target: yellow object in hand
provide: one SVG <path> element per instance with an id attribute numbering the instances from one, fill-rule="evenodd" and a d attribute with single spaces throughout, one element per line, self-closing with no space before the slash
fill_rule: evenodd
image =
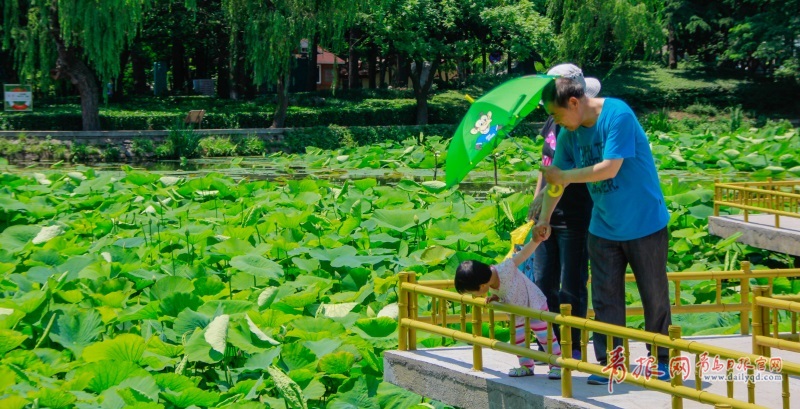
<path id="1" fill-rule="evenodd" d="M 563 185 L 556 185 L 550 184 L 547 190 L 548 195 L 552 197 L 557 197 L 561 195 L 563 193 L 564 189 Z"/>
<path id="2" fill-rule="evenodd" d="M 528 236 L 531 232 L 531 230 L 534 226 L 534 221 L 528 221 L 528 222 L 514 230 L 510 233 L 511 239 L 511 248 L 505 258 L 505 259 L 509 259 L 513 257 L 514 251 L 514 247 L 517 245 L 524 245 L 526 242 Z"/>

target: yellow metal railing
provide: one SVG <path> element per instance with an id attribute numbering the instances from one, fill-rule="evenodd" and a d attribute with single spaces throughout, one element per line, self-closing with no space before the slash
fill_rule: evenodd
<path id="1" fill-rule="evenodd" d="M 750 300 L 751 284 L 750 279 L 762 279 L 767 281 L 767 285 L 771 287 L 775 278 L 800 277 L 800 268 L 786 269 L 752 270 L 749 261 L 741 261 L 741 270 L 723 271 L 677 272 L 671 272 L 667 274 L 668 280 L 674 283 L 673 297 L 674 301 L 671 305 L 672 314 L 719 312 L 740 312 L 741 335 L 749 335 L 750 314 L 752 307 Z M 715 289 L 714 302 L 707 304 L 683 304 L 681 300 L 681 282 L 692 280 L 715 280 Z M 739 281 L 740 303 L 724 303 L 722 299 L 725 281 L 729 286 L 731 281 Z M 629 315 L 643 315 L 643 306 L 629 306 L 626 310 Z M 626 274 L 625 282 L 635 282 L 635 277 L 631 274 Z M 594 312 L 590 309 L 587 317 L 594 317 Z"/>
<path id="2" fill-rule="evenodd" d="M 750 301 L 751 279 L 762 279 L 768 286 L 772 286 L 774 279 L 779 278 L 800 277 L 800 269 L 786 269 L 752 270 L 749 262 L 742 261 L 740 270 L 725 271 L 673 272 L 667 274 L 668 280 L 674 283 L 673 295 L 674 301 L 671 305 L 672 314 L 726 312 L 739 312 L 741 325 L 740 331 L 742 335 L 749 335 L 750 316 L 752 309 L 752 305 Z M 681 300 L 681 283 L 694 280 L 715 281 L 715 293 L 713 302 L 706 304 L 683 304 Z M 430 323 L 441 323 L 443 318 L 448 323 L 456 323 L 461 321 L 461 316 L 456 314 L 448 314 L 439 308 L 427 316 L 418 318 L 423 321 Z M 725 303 L 722 298 L 726 281 L 729 287 L 731 282 L 739 284 L 740 301 L 736 303 Z M 434 288 L 447 289 L 453 288 L 453 280 L 432 280 L 424 282 L 426 286 Z M 643 315 L 643 308 L 639 306 L 628 306 L 626 310 L 628 315 Z M 495 321 L 508 321 L 508 314 L 496 314 Z M 627 274 L 625 278 L 626 282 L 635 282 L 635 277 L 631 274 Z M 589 318 L 594 317 L 594 311 L 589 308 L 588 313 Z"/>
<path id="3" fill-rule="evenodd" d="M 639 376 L 630 371 L 629 341 L 637 341 L 651 344 L 652 348 L 663 347 L 669 349 L 671 361 L 679 358 L 683 352 L 694 356 L 699 363 L 702 357 L 715 356 L 728 363 L 728 375 L 733 375 L 733 366 L 729 363 L 746 359 L 750 362 L 763 362 L 767 357 L 681 339 L 680 326 L 670 326 L 669 336 L 594 321 L 590 319 L 571 316 L 571 305 L 562 305 L 562 314 L 497 303 L 487 303 L 485 299 L 444 290 L 452 287 L 452 281 L 443 280 L 416 282 L 416 275 L 412 273 L 401 273 L 399 288 L 399 350 L 416 350 L 416 332 L 420 330 L 470 344 L 473 348 L 473 369 L 482 370 L 482 347 L 543 361 L 560 366 L 562 370 L 562 397 L 572 397 L 572 382 L 571 371 L 577 370 L 585 373 L 607 376 L 608 367 L 586 362 L 589 331 L 606 335 L 609 339 L 608 346 L 612 346 L 612 337 L 622 338 L 625 371 L 615 377 L 616 381 L 633 384 L 672 395 L 672 408 L 681 408 L 684 398 L 721 407 L 754 409 L 765 407 L 755 404 L 754 368 L 748 368 L 747 403 L 734 398 L 734 379 L 729 376 L 727 380 L 727 397 L 702 390 L 702 366 L 695 365 L 695 387 L 683 386 L 684 368 L 678 368 L 670 382 Z M 581 332 L 581 360 L 551 354 L 550 344 L 544 352 L 530 349 L 530 335 L 525 336 L 524 347 L 497 340 L 495 336 L 495 326 L 499 313 L 511 322 L 518 316 L 524 318 L 527 327 L 531 318 L 548 322 L 548 333 L 552 332 L 552 324 L 562 326 L 561 350 L 571 351 L 573 342 L 569 328 L 578 328 Z M 789 409 L 789 375 L 800 376 L 800 364 L 783 362 L 780 368 L 767 367 L 763 370 L 782 374 L 783 409 Z M 429 308 L 422 312 L 428 316 L 420 317 L 419 297 L 427 297 Z M 453 310 L 458 309 L 458 314 L 448 314 L 448 304 L 452 304 Z M 483 331 L 484 320 L 488 320 L 488 334 Z"/>
<path id="4" fill-rule="evenodd" d="M 798 335 L 797 321 L 800 310 L 800 296 L 794 296 L 772 297 L 770 286 L 754 286 L 753 313 L 753 353 L 771 357 L 771 348 L 773 348 L 800 353 L 800 339 Z M 779 330 L 779 311 L 786 311 L 790 315 L 791 329 L 790 333 L 781 334 Z"/>
<path id="5" fill-rule="evenodd" d="M 778 182 L 770 180 L 763 182 L 715 183 L 714 215 L 719 216 L 720 207 L 724 206 L 743 210 L 744 221 L 749 223 L 749 216 L 751 212 L 773 214 L 775 218 L 775 227 L 780 228 L 780 216 L 800 218 L 800 181 L 784 181 Z"/>

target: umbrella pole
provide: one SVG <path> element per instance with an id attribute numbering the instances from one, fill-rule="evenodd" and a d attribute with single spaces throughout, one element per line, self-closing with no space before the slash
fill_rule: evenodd
<path id="1" fill-rule="evenodd" d="M 492 154 L 493 161 L 494 167 L 494 174 L 495 186 L 498 186 L 498 179 L 497 160 L 497 156 L 496 154 Z"/>
<path id="2" fill-rule="evenodd" d="M 536 163 L 537 160 L 526 150 L 513 138 L 509 137 L 508 139 L 510 140 L 522 151 L 530 158 L 532 163 Z"/>

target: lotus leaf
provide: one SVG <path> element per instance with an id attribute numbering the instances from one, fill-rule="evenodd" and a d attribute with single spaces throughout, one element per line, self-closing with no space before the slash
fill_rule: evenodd
<path id="1" fill-rule="evenodd" d="M 325 355 L 320 360 L 319 365 L 320 371 L 330 374 L 347 374 L 355 362 L 355 356 L 348 352 L 343 351 L 341 352 L 336 352 Z"/>
<path id="2" fill-rule="evenodd" d="M 196 329 L 192 335 L 186 337 L 187 339 L 184 344 L 186 355 L 191 363 L 197 361 L 212 364 L 220 361 L 225 356 L 209 344 L 205 338 L 205 330 Z M 217 344 L 216 348 L 222 347 L 224 353 L 224 346 L 225 338 L 219 336 L 221 331 L 217 328 L 218 332 L 213 335 L 217 338 L 211 337 Z M 227 333 L 227 328 L 225 328 L 225 336 Z"/>
<path id="3" fill-rule="evenodd" d="M 242 367 L 243 370 L 250 370 L 259 372 L 272 365 L 274 360 L 281 354 L 281 347 L 276 347 L 263 352 L 254 354 L 248 358 Z"/>
<path id="4" fill-rule="evenodd" d="M 277 279 L 283 275 L 283 270 L 281 266 L 276 263 L 257 254 L 248 254 L 246 255 L 236 256 L 230 261 L 231 266 L 243 272 L 259 277 L 270 279 Z"/>
<path id="5" fill-rule="evenodd" d="M 8 352 L 16 348 L 22 344 L 28 337 L 16 331 L 11 330 L 7 329 L 0 329 L 0 355 L 4 355 Z"/>
<path id="6" fill-rule="evenodd" d="M 380 409 L 377 400 L 369 396 L 366 381 L 364 377 L 359 377 L 351 389 L 345 392 L 340 392 L 332 399 L 327 407 L 330 409 Z"/>
<path id="7" fill-rule="evenodd" d="M 164 391 L 161 395 L 167 401 L 180 408 L 187 408 L 195 406 L 203 406 L 208 407 L 214 405 L 219 401 L 220 397 L 219 393 L 203 390 L 198 388 L 192 387 L 179 392 L 175 392 L 170 390 Z"/>
<path id="8" fill-rule="evenodd" d="M 83 310 L 78 310 L 73 307 L 72 311 L 60 313 L 50 334 L 50 338 L 54 341 L 71 350 L 76 356 L 80 356 L 84 348 L 92 344 L 94 341 L 103 330 L 101 317 L 95 309 Z"/>
<path id="9" fill-rule="evenodd" d="M 197 378 L 191 379 L 185 376 L 173 373 L 164 373 L 160 374 L 157 374 L 153 377 L 161 390 L 169 390 L 177 392 L 181 392 L 195 387 L 200 380 Z"/>
<path id="10" fill-rule="evenodd" d="M 430 217 L 427 212 L 416 209 L 400 210 L 378 209 L 373 212 L 373 220 L 377 221 L 377 226 L 391 229 L 396 231 L 403 232 L 413 227 L 426 222 Z"/>
<path id="11" fill-rule="evenodd" d="M 138 363 L 142 360 L 145 349 L 145 344 L 144 340 L 141 336 L 133 334 L 121 334 L 115 338 L 92 344 L 86 347 L 83 351 L 82 358 L 88 362 L 93 362 L 105 360 L 118 361 L 126 361 Z"/>
<path id="12" fill-rule="evenodd" d="M 49 389 L 50 388 L 43 388 L 39 394 L 38 399 L 38 403 L 43 406 L 54 409 L 66 409 L 72 407 L 72 405 L 77 399 L 75 395 L 66 391 Z"/>
<path id="13" fill-rule="evenodd" d="M 42 228 L 38 226 L 24 225 L 15 225 L 7 228 L 0 234 L 0 247 L 12 253 L 19 251 L 27 244 L 33 240 L 40 232 Z"/>

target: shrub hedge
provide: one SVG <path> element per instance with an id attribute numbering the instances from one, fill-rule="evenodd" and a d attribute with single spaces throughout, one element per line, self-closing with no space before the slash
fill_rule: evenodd
<path id="1" fill-rule="evenodd" d="M 276 150 L 282 150 L 289 153 L 301 153 L 311 146 L 326 149 L 371 144 L 390 141 L 401 142 L 410 138 L 440 136 L 446 139 L 451 137 L 457 126 L 448 124 L 435 124 L 419 126 L 345 127 L 335 125 L 297 128 L 291 129 L 284 134 L 281 143 L 265 143 L 265 140 L 254 135 L 242 136 L 208 136 L 200 138 L 198 134 L 182 129 L 173 129 L 163 143 L 158 144 L 148 139 L 136 138 L 127 146 L 125 137 L 114 141 L 107 139 L 102 145 L 68 144 L 46 138 L 31 137 L 21 133 L 15 138 L 0 138 L 0 157 L 15 160 L 71 160 L 84 161 L 93 160 L 117 161 L 122 153 L 122 159 L 137 161 L 149 159 L 153 157 L 176 159 L 182 156 L 257 156 Z M 515 128 L 513 136 L 537 136 L 541 123 L 522 123 Z"/>
<path id="2" fill-rule="evenodd" d="M 444 124 L 430 124 L 417 126 L 353 127 L 343 127 L 334 125 L 325 127 L 321 126 L 317 127 L 297 128 L 293 129 L 284 135 L 284 148 L 287 152 L 294 153 L 305 152 L 306 147 L 313 146 L 325 149 L 335 149 L 343 146 L 368 145 L 380 142 L 392 141 L 400 142 L 410 138 L 418 138 L 421 132 L 424 136 L 441 136 L 447 139 L 451 137 L 458 125 Z M 513 136 L 525 136 L 538 135 L 541 125 L 540 123 L 521 123 L 514 129 Z"/>
<path id="3" fill-rule="evenodd" d="M 308 127 L 333 125 L 356 126 L 414 125 L 416 119 L 416 105 L 414 100 L 402 99 L 379 100 L 369 99 L 357 104 L 352 104 L 315 107 L 289 106 L 285 123 L 285 127 Z M 68 111 L 58 110 L 54 112 L 42 111 L 27 113 L 12 113 L 0 114 L 0 130 L 49 130 L 78 131 L 82 129 L 81 115 L 79 110 Z M 185 117 L 186 112 L 101 110 L 100 121 L 103 130 L 157 130 L 170 128 Z M 258 112 L 246 111 L 239 111 L 229 106 L 215 111 L 207 111 L 203 120 L 203 128 L 225 129 L 236 128 L 266 128 L 272 124 L 273 112 L 268 110 L 272 106 L 265 106 L 263 111 Z M 448 124 L 457 123 L 467 110 L 468 105 L 465 101 L 452 98 L 434 98 L 429 103 L 429 124 Z"/>
<path id="4" fill-rule="evenodd" d="M 667 70 L 656 65 L 640 64 L 618 68 L 608 67 L 587 68 L 586 73 L 602 79 L 604 95 L 622 98 L 639 114 L 661 109 L 680 110 L 693 106 L 706 105 L 712 107 L 699 112 L 703 115 L 737 106 L 753 112 L 755 116 L 795 115 L 800 109 L 800 101 L 796 97 L 800 91 L 800 85 L 792 82 L 759 81 L 730 77 L 721 72 L 698 69 Z M 207 109 L 202 127 L 219 129 L 238 128 L 265 128 L 272 124 L 275 97 L 264 95 L 252 100 L 236 101 L 197 96 L 131 98 L 124 103 L 101 108 L 101 127 L 105 130 L 156 130 L 169 129 L 184 118 L 189 109 Z M 416 104 L 410 90 L 384 89 L 380 90 L 341 90 L 291 94 L 285 126 L 290 128 L 341 126 L 358 127 L 415 125 L 416 121 Z M 76 97 L 40 101 L 33 113 L 0 113 L 0 130 L 81 130 L 80 104 Z M 459 90 L 439 91 L 429 99 L 429 124 L 456 124 L 470 106 L 464 99 L 465 92 L 477 97 L 507 78 L 490 76 L 472 76 L 476 79 Z M 543 121 L 546 113 L 537 109 L 528 120 Z"/>
<path id="5" fill-rule="evenodd" d="M 289 106 L 285 126 L 290 128 L 313 127 L 335 125 L 352 127 L 393 126 L 416 125 L 416 104 L 414 99 L 365 99 L 357 103 L 338 101 L 331 101 L 322 106 L 315 107 L 301 106 Z M 157 130 L 170 129 L 183 120 L 186 114 L 172 107 L 161 111 L 101 109 L 100 121 L 102 130 Z M 47 130 L 80 131 L 82 127 L 80 109 L 72 106 L 72 109 L 47 109 L 26 113 L 0 113 L 0 130 Z M 272 105 L 264 105 L 260 111 L 237 110 L 234 104 L 208 109 L 203 120 L 203 128 L 211 129 L 264 128 L 271 126 L 273 117 Z M 449 92 L 429 99 L 429 124 L 457 124 L 466 112 L 469 106 L 461 93 Z M 532 120 L 543 121 L 543 112 L 539 115 L 535 113 Z M 198 103 L 195 107 L 204 106 Z"/>

